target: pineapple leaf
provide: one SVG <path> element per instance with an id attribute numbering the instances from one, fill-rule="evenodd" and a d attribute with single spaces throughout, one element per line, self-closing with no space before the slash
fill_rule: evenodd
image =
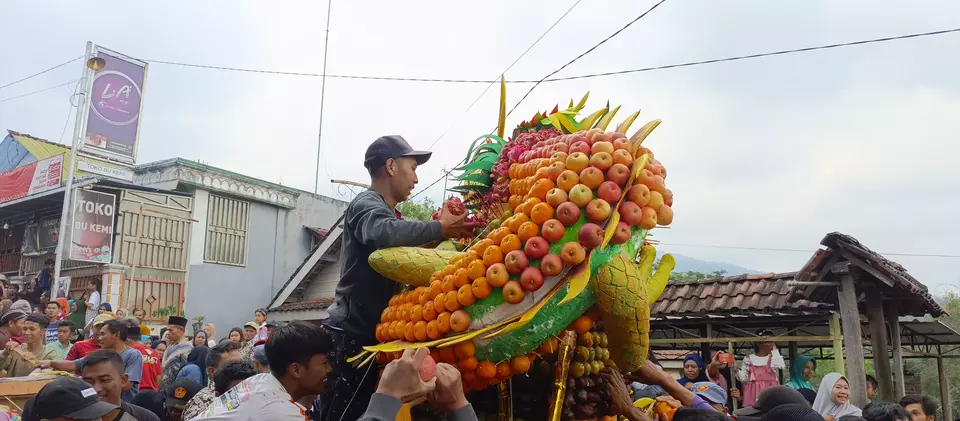
<path id="1" fill-rule="evenodd" d="M 605 131 L 607 127 L 610 123 L 620 108 L 622 106 L 617 106 L 602 118 L 600 120 L 595 127 Z"/>

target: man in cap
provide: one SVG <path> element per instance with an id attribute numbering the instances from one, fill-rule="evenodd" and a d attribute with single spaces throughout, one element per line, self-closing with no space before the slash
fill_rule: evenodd
<path id="1" fill-rule="evenodd" d="M 186 318 L 178 316 L 171 316 L 168 318 L 167 335 L 168 345 L 163 357 L 162 364 L 162 372 L 159 387 L 160 393 L 165 393 L 167 388 L 173 383 L 180 370 L 187 362 L 187 357 L 193 347 L 191 342 L 185 337 L 185 328 L 188 321 Z"/>
<path id="2" fill-rule="evenodd" d="M 243 332 L 243 339 L 240 351 L 241 355 L 244 360 L 250 360 L 255 344 L 255 339 L 258 329 L 257 323 L 253 322 L 249 322 L 244 325 Z"/>
<path id="3" fill-rule="evenodd" d="M 808 406 L 807 400 L 795 389 L 785 386 L 774 386 L 764 390 L 758 395 L 757 400 L 751 405 L 742 408 L 734 412 L 739 421 L 756 421 L 763 417 L 766 413 L 779 406 L 793 404 L 799 404 L 804 406 Z"/>
<path id="4" fill-rule="evenodd" d="M 93 319 L 92 326 L 94 334 L 91 338 L 79 341 L 74 344 L 68 352 L 65 360 L 72 361 L 82 358 L 100 348 L 100 337 L 99 333 L 104 323 L 115 318 L 109 314 L 101 314 Z"/>
<path id="5" fill-rule="evenodd" d="M 401 246 L 419 246 L 450 238 L 458 238 L 472 234 L 474 226 L 464 220 L 466 215 L 455 216 L 443 207 L 438 221 L 427 222 L 404 220 L 396 208 L 398 203 L 408 199 L 418 181 L 416 169 L 430 158 L 432 152 L 416 151 L 399 135 L 378 137 L 367 149 L 363 163 L 371 176 L 371 188 L 358 195 L 344 211 L 340 279 L 336 289 L 334 302 L 328 310 L 330 316 L 324 324 L 332 336 L 334 348 L 330 355 L 333 371 L 329 377 L 326 391 L 317 403 L 323 412 L 322 419 L 330 421 L 352 421 L 361 416 L 376 388 L 376 376 L 364 375 L 367 369 L 357 369 L 345 360 L 363 351 L 361 347 L 376 344 L 375 327 L 390 298 L 397 290 L 397 284 L 374 271 L 368 264 L 370 254 L 379 249 Z"/>
<path id="6" fill-rule="evenodd" d="M 24 377 L 32 373 L 37 366 L 36 361 L 55 358 L 57 353 L 44 345 L 44 337 L 47 325 L 47 321 L 45 317 L 39 314 L 28 314 L 23 324 L 23 333 L 24 343 L 19 345 L 12 341 L 8 342 L 6 346 L 0 353 L 0 370 L 10 377 Z"/>
<path id="7" fill-rule="evenodd" d="M 73 377 L 58 377 L 43 387 L 28 403 L 24 413 L 29 412 L 33 419 L 56 420 L 93 420 L 100 419 L 119 409 L 118 406 L 101 401 L 100 397 L 95 389 L 81 379 Z"/>
<path id="8" fill-rule="evenodd" d="M 252 359 L 252 365 L 257 373 L 265 373 L 270 371 L 270 367 L 265 351 L 265 344 L 260 344 L 255 346 L 254 345 L 251 361 Z"/>
<path id="9" fill-rule="evenodd" d="M 162 356 L 154 349 L 142 343 L 141 326 L 136 318 L 129 317 L 122 320 L 128 330 L 126 342 L 127 346 L 136 350 L 140 353 L 142 362 L 142 374 L 139 386 L 139 391 L 150 390 L 156 392 L 158 388 L 158 383 L 161 372 L 161 362 Z"/>
<path id="10" fill-rule="evenodd" d="M 708 403 L 719 412 L 727 413 L 725 406 L 727 399 L 727 394 L 723 387 L 715 383 L 707 381 L 709 382 L 698 382 L 693 384 L 693 392 Z"/>
<path id="11" fill-rule="evenodd" d="M 5 348 L 7 343 L 12 338 L 22 336 L 23 321 L 26 319 L 27 313 L 20 310 L 13 310 L 9 310 L 0 317 L 0 349 Z"/>
<path id="12" fill-rule="evenodd" d="M 165 394 L 165 399 L 164 406 L 167 412 L 167 419 L 170 421 L 183 421 L 182 415 L 185 407 L 188 403 L 202 388 L 195 380 L 187 378 L 181 378 L 172 382 Z"/>

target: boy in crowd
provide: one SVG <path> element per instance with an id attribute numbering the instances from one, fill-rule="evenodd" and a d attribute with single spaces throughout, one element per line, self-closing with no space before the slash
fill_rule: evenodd
<path id="1" fill-rule="evenodd" d="M 53 358 L 57 355 L 51 350 L 47 349 L 44 343 L 44 337 L 47 325 L 47 320 L 43 315 L 31 314 L 26 316 L 22 329 L 24 343 L 19 345 L 12 341 L 8 342 L 5 349 L 0 352 L 0 373 L 5 372 L 7 377 L 21 377 L 29 375 L 35 368 L 34 361 Z"/>
<path id="2" fill-rule="evenodd" d="M 237 360 L 222 364 L 216 371 L 213 376 L 215 398 L 225 393 L 248 378 L 258 374 L 249 362 L 241 360 Z"/>
<path id="3" fill-rule="evenodd" d="M 82 369 L 82 379 L 92 386 L 102 401 L 119 407 L 119 411 L 115 411 L 103 417 L 103 421 L 159 421 L 158 417 L 150 411 L 130 403 L 126 399 L 122 399 L 123 390 L 130 381 L 125 370 L 125 363 L 119 354 L 111 350 L 101 349 L 85 357 Z"/>
<path id="4" fill-rule="evenodd" d="M 139 387 L 139 391 L 150 390 L 155 392 L 158 391 L 158 385 L 161 372 L 161 364 L 162 356 L 157 351 L 141 342 L 141 327 L 137 318 L 127 317 L 123 321 L 128 331 L 127 336 L 126 344 L 140 353 L 142 361 L 142 373 Z"/>
<path id="5" fill-rule="evenodd" d="M 915 395 L 907 395 L 902 398 L 899 403 L 911 416 L 913 421 L 935 421 L 938 407 L 937 402 L 927 396 Z"/>
<path id="6" fill-rule="evenodd" d="M 71 361 L 79 359 L 87 355 L 100 348 L 100 337 L 99 333 L 104 323 L 115 318 L 109 314 L 102 314 L 94 318 L 92 324 L 94 335 L 90 338 L 79 341 L 74 344 L 68 352 L 65 360 Z"/>
<path id="7" fill-rule="evenodd" d="M 0 317 L 0 349 L 5 348 L 8 342 L 14 337 L 22 336 L 22 329 L 23 321 L 26 319 L 27 313 L 19 310 L 9 310 Z"/>
<path id="8" fill-rule="evenodd" d="M 61 310 L 60 305 L 54 301 L 45 303 L 44 313 L 48 322 L 48 327 L 46 328 L 45 339 L 45 344 L 51 344 L 57 341 L 58 326 L 57 317 Z"/>
<path id="9" fill-rule="evenodd" d="M 235 361 L 242 360 L 239 350 L 239 345 L 230 341 L 225 341 L 211 348 L 204 362 L 207 373 L 207 378 L 211 380 L 211 383 L 207 385 L 194 396 L 184 407 L 182 417 L 183 421 L 189 421 L 198 416 L 206 411 L 216 397 L 214 385 L 212 382 L 216 371 L 221 365 Z"/>
<path id="10" fill-rule="evenodd" d="M 119 320 L 109 320 L 103 324 L 99 332 L 100 342 L 102 350 L 111 350 L 120 356 L 122 362 L 123 372 L 126 376 L 122 387 L 121 398 L 128 403 L 137 394 L 142 375 L 143 364 L 140 352 L 126 345 L 127 333 L 127 326 Z M 89 356 L 72 361 L 39 361 L 37 366 L 43 368 L 51 367 L 57 370 L 72 372 L 72 371 L 81 372 L 86 361 Z"/>
<path id="11" fill-rule="evenodd" d="M 52 349 L 56 354 L 56 360 L 65 360 L 69 352 L 73 345 L 70 341 L 71 336 L 75 328 L 74 324 L 68 320 L 58 322 L 56 339 L 52 342 L 48 342 L 45 346 L 49 349 Z"/>
<path id="12" fill-rule="evenodd" d="M 878 383 L 875 377 L 868 374 L 866 377 L 866 392 L 868 400 L 873 401 L 878 391 Z"/>

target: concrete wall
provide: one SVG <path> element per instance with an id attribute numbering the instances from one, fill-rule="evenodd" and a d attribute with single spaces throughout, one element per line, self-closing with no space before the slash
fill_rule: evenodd
<path id="1" fill-rule="evenodd" d="M 328 229 L 333 225 L 345 210 L 349 203 L 328 197 L 315 195 L 307 192 L 302 192 L 297 199 L 296 209 L 281 209 L 277 216 L 276 225 L 283 228 L 278 230 L 276 242 L 279 246 L 275 255 L 275 264 L 273 280 L 273 291 L 278 291 L 310 252 L 314 235 L 304 227 L 314 227 Z M 268 305 L 272 295 L 264 301 L 263 305 Z"/>

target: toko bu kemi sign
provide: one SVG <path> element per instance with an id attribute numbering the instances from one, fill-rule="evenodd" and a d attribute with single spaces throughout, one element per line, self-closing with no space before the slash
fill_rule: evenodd
<path id="1" fill-rule="evenodd" d="M 134 164 L 136 158 L 143 101 L 143 91 L 147 68 L 147 63 L 123 55 L 97 46 L 94 55 L 104 60 L 104 68 L 94 71 L 88 99 L 86 128 L 83 138 L 82 151 Z"/>
<path id="2" fill-rule="evenodd" d="M 78 189 L 74 198 L 73 219 L 71 229 L 69 259 L 74 260 L 102 263 L 110 263 L 111 259 L 114 234 L 114 222 L 116 211 L 115 203 L 116 195 L 83 189 Z"/>

